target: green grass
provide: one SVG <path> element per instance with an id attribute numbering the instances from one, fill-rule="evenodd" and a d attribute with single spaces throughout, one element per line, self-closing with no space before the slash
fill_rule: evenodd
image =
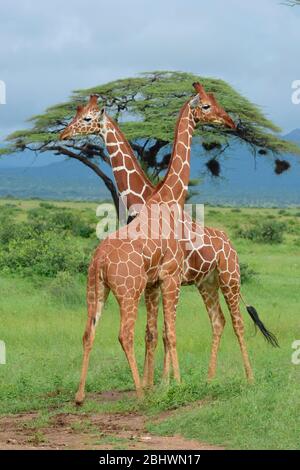
<path id="1" fill-rule="evenodd" d="M 268 328 L 278 336 L 281 348 L 274 349 L 267 345 L 259 333 L 255 335 L 252 322 L 243 308 L 246 327 L 246 339 L 256 379 L 255 384 L 250 386 L 245 381 L 240 352 L 231 325 L 229 314 L 224 306 L 227 323 L 221 345 L 216 380 L 208 385 L 206 378 L 211 338 L 210 325 L 201 299 L 193 286 L 183 287 L 177 317 L 178 349 L 183 382 L 179 387 L 173 383 L 167 388 L 160 384 L 163 360 L 162 341 L 159 341 L 156 365 L 156 389 L 139 404 L 133 397 L 110 403 L 92 399 L 89 394 L 106 390 L 127 390 L 133 388 L 131 376 L 124 355 L 118 342 L 119 314 L 115 299 L 110 296 L 98 329 L 89 370 L 87 386 L 87 400 L 82 409 L 76 411 L 72 401 L 78 384 L 82 352 L 81 341 L 86 315 L 84 300 L 84 276 L 77 276 L 65 298 L 53 288 L 53 280 L 14 277 L 6 274 L 0 274 L 0 339 L 5 341 L 7 350 L 7 365 L 0 365 L 0 414 L 39 410 L 41 415 L 36 419 L 38 431 L 47 422 L 50 415 L 59 412 L 73 412 L 119 411 L 138 410 L 148 415 L 150 431 L 163 434 L 179 434 L 230 448 L 299 449 L 300 409 L 300 367 L 291 364 L 292 342 L 300 338 L 299 285 L 300 259 L 300 246 L 295 243 L 300 225 L 300 218 L 294 216 L 300 209 L 286 209 L 283 215 L 275 209 L 242 209 L 238 212 L 218 207 L 215 211 L 208 208 L 207 224 L 226 229 L 238 250 L 241 261 L 247 264 L 259 274 L 243 286 L 243 293 L 249 303 L 254 305 Z M 293 232 L 285 230 L 283 243 L 269 245 L 233 238 L 237 227 L 271 215 L 281 222 L 296 221 Z M 145 309 L 142 301 L 136 331 L 136 353 L 141 371 L 143 362 L 144 348 Z M 92 214 L 96 204 L 86 203 L 52 203 Z M 16 217 L 23 217 L 26 211 L 40 205 L 39 201 L 9 201 L 21 206 L 21 211 L 16 211 Z M 168 409 L 176 410 L 159 424 L 154 418 L 159 412 Z"/>

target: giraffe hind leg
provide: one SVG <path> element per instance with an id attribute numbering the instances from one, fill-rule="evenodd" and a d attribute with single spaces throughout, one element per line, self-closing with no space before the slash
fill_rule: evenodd
<path id="1" fill-rule="evenodd" d="M 166 378 L 166 374 L 169 375 L 169 369 L 171 364 L 174 378 L 179 384 L 180 380 L 180 375 L 177 351 L 176 346 L 176 309 L 178 301 L 180 289 L 180 277 L 173 276 L 167 276 L 161 283 L 161 288 L 163 304 L 164 320 L 164 333 L 165 353 L 167 352 L 167 358 L 165 354 L 164 370 L 164 374 L 163 377 Z"/>
<path id="2" fill-rule="evenodd" d="M 219 349 L 221 339 L 225 325 L 226 321 L 220 305 L 219 298 L 218 286 L 217 282 L 205 282 L 198 286 L 198 289 L 203 299 L 211 324 L 213 337 L 212 340 L 210 360 L 208 372 L 208 378 L 209 380 L 213 379 L 216 373 L 218 351 Z"/>
<path id="3" fill-rule="evenodd" d="M 228 285 L 221 285 L 221 289 L 227 304 L 231 317 L 234 331 L 238 340 L 243 360 L 246 375 L 248 382 L 253 382 L 253 373 L 249 358 L 245 340 L 244 337 L 244 323 L 243 318 L 240 311 L 240 286 L 239 281 L 235 281 Z"/>
<path id="4" fill-rule="evenodd" d="M 83 338 L 83 350 L 84 348 L 82 367 L 81 376 L 78 390 L 76 394 L 75 401 L 77 405 L 81 405 L 83 403 L 85 395 L 85 386 L 89 362 L 90 354 L 94 343 L 96 327 L 102 313 L 104 305 L 109 293 L 109 288 L 107 287 L 101 281 L 99 288 L 98 300 L 90 303 L 88 297 L 88 317 Z"/>
<path id="5" fill-rule="evenodd" d="M 159 298 L 159 284 L 145 288 L 145 300 L 147 311 L 147 322 L 145 338 L 145 359 L 143 381 L 143 387 L 152 387 L 154 382 L 154 357 L 155 351 L 157 344 L 158 335 L 157 326 L 158 310 Z"/>
<path id="6" fill-rule="evenodd" d="M 119 335 L 119 340 L 127 359 L 129 365 L 131 370 L 138 398 L 143 398 L 143 392 L 135 355 L 134 348 L 134 333 L 135 323 L 137 318 L 138 308 L 138 301 L 131 301 L 121 302 L 120 307 L 121 321 Z"/>

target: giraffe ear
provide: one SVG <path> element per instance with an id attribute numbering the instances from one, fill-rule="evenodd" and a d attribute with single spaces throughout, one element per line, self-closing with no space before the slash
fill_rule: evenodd
<path id="1" fill-rule="evenodd" d="M 212 104 L 215 104 L 213 105 L 218 106 L 218 103 L 213 93 L 208 93 L 207 95 L 209 98 Z"/>
<path id="2" fill-rule="evenodd" d="M 195 108 L 200 105 L 200 98 L 198 93 L 196 96 L 191 99 L 190 103 L 190 107 L 194 109 Z"/>
<path id="3" fill-rule="evenodd" d="M 97 105 L 98 100 L 99 96 L 100 95 L 94 94 L 92 95 L 90 95 L 89 105 Z"/>
<path id="4" fill-rule="evenodd" d="M 79 115 L 82 111 L 84 107 L 83 105 L 78 105 L 77 108 L 76 114 Z"/>
<path id="5" fill-rule="evenodd" d="M 195 90 L 199 95 L 201 99 L 207 99 L 207 95 L 208 96 L 204 88 L 200 83 L 201 82 L 195 82 L 194 81 L 193 86 Z"/>

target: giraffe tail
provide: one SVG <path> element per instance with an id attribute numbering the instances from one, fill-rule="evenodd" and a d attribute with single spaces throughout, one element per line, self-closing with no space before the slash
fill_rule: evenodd
<path id="1" fill-rule="evenodd" d="M 108 289 L 102 279 L 100 279 L 100 266 L 101 262 L 98 258 L 91 263 L 89 270 L 88 277 L 88 287 L 87 298 L 89 317 L 95 327 L 102 313 L 103 307 L 108 294 Z"/>
<path id="2" fill-rule="evenodd" d="M 258 314 L 256 310 L 253 306 L 247 304 L 246 309 L 248 313 L 252 319 L 254 323 L 259 329 L 267 341 L 274 347 L 279 347 L 279 344 L 277 339 L 275 335 L 266 328 L 264 324 L 260 319 Z"/>
<path id="3" fill-rule="evenodd" d="M 266 340 L 270 344 L 274 347 L 279 347 L 279 344 L 277 339 L 275 335 L 266 328 L 264 324 L 259 317 L 257 310 L 252 306 L 251 305 L 247 305 L 241 295 L 242 300 L 245 305 L 247 311 L 253 321 L 255 325 L 255 327 L 258 327 L 261 332 Z"/>

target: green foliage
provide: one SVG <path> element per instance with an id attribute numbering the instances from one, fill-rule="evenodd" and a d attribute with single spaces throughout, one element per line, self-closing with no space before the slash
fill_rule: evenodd
<path id="1" fill-rule="evenodd" d="M 63 238 L 57 233 L 46 232 L 40 233 L 33 229 L 30 234 L 27 226 L 25 230 L 25 236 L 23 239 L 21 227 L 18 227 L 19 230 L 13 236 L 5 246 L 0 248 L 0 269 L 24 275 L 36 275 L 52 277 L 62 271 L 68 271 L 72 273 L 82 272 L 86 272 L 89 258 L 82 248 L 81 244 L 73 237 L 67 237 Z"/>
<path id="2" fill-rule="evenodd" d="M 255 375 L 255 384 L 249 385 L 245 380 L 241 354 L 225 302 L 222 301 L 222 309 L 227 319 L 218 359 L 217 377 L 210 384 L 206 381 L 212 337 L 207 313 L 196 289 L 192 286 L 182 287 L 177 315 L 177 341 L 182 381 L 178 386 L 172 381 L 169 388 L 162 385 L 161 378 L 163 365 L 162 316 L 160 311 L 159 320 L 159 339 L 156 356 L 155 386 L 142 402 L 137 401 L 135 395 L 122 392 L 134 387 L 127 361 L 117 339 L 120 318 L 118 305 L 113 296 L 109 296 L 104 313 L 98 326 L 88 373 L 86 402 L 80 410 L 74 406 L 74 396 L 78 384 L 82 354 L 81 339 L 86 320 L 85 295 L 85 277 L 62 271 L 52 278 L 42 277 L 36 279 L 0 274 L 0 301 L 1 337 L 8 345 L 8 362 L 1 369 L 0 392 L 1 414 L 29 412 L 41 413 L 31 425 L 40 429 L 56 421 L 55 416 L 67 413 L 86 419 L 87 415 L 106 412 L 113 418 L 115 412 L 135 412 L 144 416 L 148 430 L 156 434 L 168 435 L 181 434 L 186 437 L 232 449 L 295 449 L 299 447 L 300 411 L 299 388 L 299 367 L 291 363 L 292 343 L 295 339 L 295 331 L 299 331 L 299 268 L 300 250 L 288 232 L 281 245 L 255 244 L 245 239 L 232 239 L 242 260 L 259 272 L 259 283 L 256 279 L 243 285 L 243 297 L 258 309 L 261 319 L 279 338 L 281 347 L 277 349 L 270 348 L 258 332 L 255 336 L 253 324 L 241 303 L 241 311 L 245 324 L 245 337 Z M 240 213 L 231 212 L 230 208 L 218 208 L 218 213 L 208 215 L 209 225 L 216 226 L 232 235 L 233 223 L 243 224 L 249 218 L 257 220 L 265 218 L 271 213 L 278 214 L 278 209 L 254 209 L 242 208 Z M 140 373 L 142 370 L 144 355 L 145 307 L 141 304 L 136 324 L 135 349 Z M 65 203 L 66 208 L 92 224 L 95 205 L 91 203 Z M 22 201 L 22 213 L 16 212 L 11 221 L 18 225 L 27 218 L 27 209 L 40 204 L 35 201 Z M 116 392 L 116 401 L 106 398 L 108 389 Z M 89 240 L 77 237 L 78 242 L 85 248 Z M 292 218 L 297 209 L 287 209 L 288 216 Z M 0 199 L 0 214 L 4 207 Z M 296 224 L 300 225 L 300 219 L 295 217 Z M 62 230 L 61 239 L 68 232 Z"/>
<path id="3" fill-rule="evenodd" d="M 277 126 L 264 116 L 260 108 L 252 103 L 223 80 L 204 77 L 190 73 L 163 71 L 154 71 L 132 78 L 121 79 L 87 89 L 77 90 L 73 93 L 69 101 L 51 106 L 42 114 L 30 117 L 31 128 L 17 131 L 8 136 L 9 147 L 2 152 L 18 152 L 28 147 L 43 152 L 48 150 L 75 158 L 80 156 L 82 162 L 100 157 L 105 164 L 110 164 L 103 149 L 95 137 L 84 138 L 80 137 L 67 145 L 58 140 L 58 134 L 74 115 L 77 105 L 86 101 L 87 97 L 93 93 L 99 94 L 108 111 L 119 123 L 130 143 L 135 145 L 135 149 L 142 166 L 150 177 L 157 177 L 167 166 L 158 161 L 158 154 L 162 148 L 164 156 L 170 152 L 170 145 L 173 141 L 175 124 L 180 107 L 194 92 L 192 82 L 200 80 L 208 92 L 214 92 L 222 107 L 241 123 L 240 130 L 236 132 L 228 131 L 215 126 L 199 126 L 195 133 L 208 153 L 214 150 L 222 152 L 237 140 L 246 144 L 253 150 L 263 148 L 264 152 L 287 153 L 300 154 L 300 148 L 295 144 L 282 139 L 279 134 L 280 130 Z M 86 146 L 87 142 L 98 145 Z"/>
<path id="4" fill-rule="evenodd" d="M 56 210 L 53 205 L 52 207 L 53 210 L 50 213 L 51 206 L 45 207 L 40 204 L 40 208 L 34 208 L 28 211 L 28 219 L 36 228 L 39 227 L 45 230 L 67 231 L 75 236 L 79 236 L 83 238 L 89 238 L 94 232 L 94 228 L 77 215 L 70 211 L 62 209 Z"/>
<path id="5" fill-rule="evenodd" d="M 42 201 L 39 205 L 39 207 L 46 209 L 54 209 L 55 207 L 54 205 L 48 202 L 44 201 Z"/>
<path id="6" fill-rule="evenodd" d="M 244 284 L 248 282 L 254 280 L 258 273 L 255 270 L 250 267 L 248 263 L 244 262 L 240 262 L 240 269 L 241 279 L 241 283 Z"/>
<path id="7" fill-rule="evenodd" d="M 70 273 L 69 271 L 59 271 L 56 275 L 48 284 L 46 290 L 49 294 L 52 299 L 61 304 L 66 305 L 85 305 L 85 283 L 75 275 Z"/>
<path id="8" fill-rule="evenodd" d="M 236 233 L 237 236 L 243 238 L 256 242 L 263 243 L 283 243 L 283 235 L 286 228 L 286 224 L 281 222 L 273 221 L 261 222 L 248 228 L 240 228 Z"/>
<path id="9" fill-rule="evenodd" d="M 0 222 L 0 270 L 25 275 L 34 275 L 54 277 L 63 272 L 72 273 L 86 273 L 91 250 L 86 248 L 79 239 L 88 239 L 94 231 L 93 227 L 77 214 L 69 210 L 58 209 L 50 205 L 40 204 L 40 206 L 27 210 L 27 220 L 18 223 L 11 217 L 7 217 L 7 210 L 13 208 L 5 207 Z"/>

